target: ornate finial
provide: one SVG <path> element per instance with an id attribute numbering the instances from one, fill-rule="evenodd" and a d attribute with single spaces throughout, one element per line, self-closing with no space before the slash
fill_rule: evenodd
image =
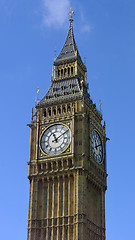
<path id="1" fill-rule="evenodd" d="M 55 73 L 54 75 L 55 71 L 55 68 L 53 64 L 52 69 L 51 83 L 53 81 L 54 77 Z M 56 51 L 57 53 L 56 49 L 56 47 L 54 51 L 54 57 L 53 59 L 55 62 L 56 58 Z"/>
<path id="2" fill-rule="evenodd" d="M 99 104 L 101 114 L 102 112 L 101 108 L 102 104 L 101 100 L 99 100 Z"/>
<path id="3" fill-rule="evenodd" d="M 37 93 L 37 97 L 35 99 L 35 103 L 39 102 L 38 101 L 38 96 L 40 91 L 38 87 L 36 91 Z"/>
<path id="4" fill-rule="evenodd" d="M 72 22 L 73 20 L 73 13 L 75 16 L 74 10 L 73 12 L 72 7 L 70 7 L 70 11 L 68 15 L 70 15 L 69 21 Z"/>
<path id="5" fill-rule="evenodd" d="M 33 120 L 33 107 L 32 109 L 31 118 L 31 123 Z"/>
<path id="6" fill-rule="evenodd" d="M 84 64 L 87 70 L 87 61 L 86 63 L 87 58 L 85 54 L 84 59 Z M 85 75 L 85 81 L 87 85 L 88 83 L 88 78 L 87 71 Z"/>
<path id="7" fill-rule="evenodd" d="M 56 59 L 56 55 L 57 51 L 55 47 L 54 54 L 54 62 Z"/>
<path id="8" fill-rule="evenodd" d="M 87 59 L 85 54 L 84 59 L 84 63 L 87 68 L 86 58 Z"/>

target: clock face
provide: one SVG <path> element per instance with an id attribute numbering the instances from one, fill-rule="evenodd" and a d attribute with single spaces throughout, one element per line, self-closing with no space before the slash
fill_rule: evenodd
<path id="1" fill-rule="evenodd" d="M 44 152 L 49 155 L 56 155 L 61 153 L 65 151 L 69 145 L 71 140 L 71 135 L 70 131 L 68 127 L 62 124 L 57 124 L 50 126 L 43 134 L 41 138 L 41 147 Z"/>
<path id="2" fill-rule="evenodd" d="M 99 134 L 98 135 L 97 131 L 93 130 L 91 134 L 91 145 L 94 156 L 95 159 L 97 163 L 101 163 L 102 162 L 103 154 L 103 149 L 101 140 Z"/>

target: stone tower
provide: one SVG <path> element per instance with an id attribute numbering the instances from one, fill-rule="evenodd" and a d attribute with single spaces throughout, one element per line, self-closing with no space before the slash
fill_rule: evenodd
<path id="1" fill-rule="evenodd" d="M 88 92 L 88 86 L 85 75 L 87 71 L 86 67 L 82 60 L 78 51 L 73 32 L 73 12 L 71 9 L 69 21 L 69 28 L 66 40 L 60 53 L 54 61 L 54 73 L 51 80 L 51 85 L 48 91 L 45 95 L 36 105 L 36 112 L 32 117 L 29 126 L 31 131 L 30 136 L 30 148 L 28 168 L 28 176 L 30 185 L 27 240 L 105 240 L 105 202 L 106 180 L 107 175 L 106 170 L 106 143 L 105 124 L 101 125 L 102 117 L 101 112 L 98 111 L 92 101 Z"/>

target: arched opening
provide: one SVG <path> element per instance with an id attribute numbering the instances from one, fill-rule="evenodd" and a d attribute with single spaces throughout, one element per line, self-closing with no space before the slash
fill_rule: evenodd
<path id="1" fill-rule="evenodd" d="M 62 108 L 58 107 L 58 114 L 61 114 L 61 109 Z"/>
<path id="2" fill-rule="evenodd" d="M 63 69 L 61 69 L 61 77 L 63 77 Z"/>
<path id="3" fill-rule="evenodd" d="M 46 117 L 47 116 L 46 109 L 44 111 L 44 117 Z"/>
<path id="4" fill-rule="evenodd" d="M 49 116 L 51 116 L 51 109 L 49 109 L 48 112 Z"/>
<path id="5" fill-rule="evenodd" d="M 70 105 L 68 105 L 67 110 L 69 113 L 71 110 L 71 109 Z"/>
<path id="6" fill-rule="evenodd" d="M 73 67 L 71 67 L 71 75 L 73 75 Z"/>
<path id="7" fill-rule="evenodd" d="M 56 115 L 56 109 L 54 107 L 53 111 L 53 114 Z"/>
<path id="8" fill-rule="evenodd" d="M 64 105 L 63 108 L 63 113 L 66 113 L 66 109 Z"/>
<path id="9" fill-rule="evenodd" d="M 70 68 L 68 66 L 68 76 L 70 76 Z"/>
<path id="10" fill-rule="evenodd" d="M 67 74 L 67 69 L 65 67 L 64 71 L 64 75 L 66 78 Z"/>

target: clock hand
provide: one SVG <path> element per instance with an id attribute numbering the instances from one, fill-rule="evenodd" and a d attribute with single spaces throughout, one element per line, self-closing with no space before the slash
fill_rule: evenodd
<path id="1" fill-rule="evenodd" d="M 53 142 L 56 141 L 57 143 L 57 139 L 55 134 L 53 133 L 54 138 Z"/>
<path id="2" fill-rule="evenodd" d="M 54 140 L 52 142 L 56 141 L 63 135 L 67 132 L 68 132 L 68 130 L 66 131 L 59 136 Z"/>
<path id="3" fill-rule="evenodd" d="M 101 144 L 97 145 L 95 147 L 97 150 L 97 147 L 101 146 Z"/>

